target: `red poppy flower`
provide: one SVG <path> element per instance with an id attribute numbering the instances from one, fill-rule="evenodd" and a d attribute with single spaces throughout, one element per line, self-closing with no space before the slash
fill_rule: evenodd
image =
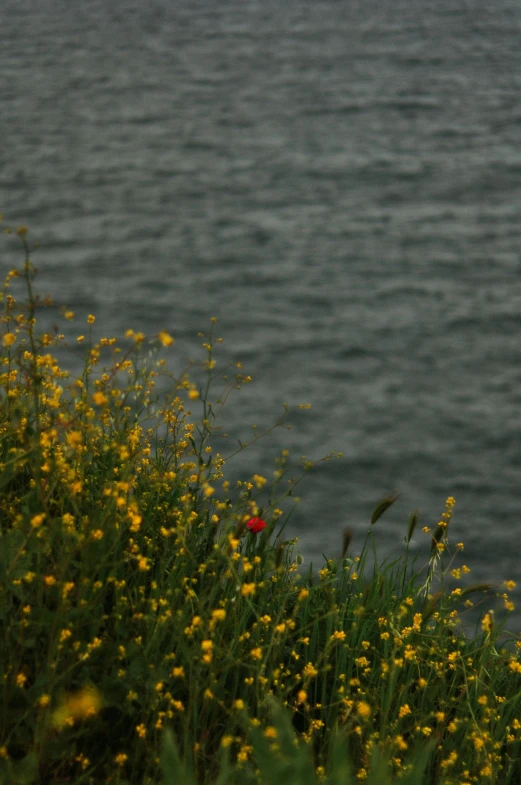
<path id="1" fill-rule="evenodd" d="M 248 521 L 246 525 L 249 530 L 255 534 L 261 532 L 267 525 L 265 521 L 258 517 L 254 517 Z"/>

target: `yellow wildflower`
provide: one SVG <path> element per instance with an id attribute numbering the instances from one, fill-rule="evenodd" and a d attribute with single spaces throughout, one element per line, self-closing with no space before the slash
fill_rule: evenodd
<path id="1" fill-rule="evenodd" d="M 241 595 L 244 596 L 248 596 L 254 594 L 256 589 L 256 584 L 254 583 L 246 583 L 242 585 L 241 590 Z"/>
<path id="2" fill-rule="evenodd" d="M 101 406 L 102 406 L 108 403 L 108 399 L 103 393 L 98 391 L 93 394 L 93 400 L 96 405 Z"/>
<path id="3" fill-rule="evenodd" d="M 364 719 L 368 719 L 371 715 L 371 708 L 368 703 L 364 701 L 357 702 L 357 711 L 358 715 Z"/>
<path id="4" fill-rule="evenodd" d="M 83 719 L 96 715 L 100 709 L 102 704 L 101 695 L 97 689 L 93 687 L 86 687 L 75 693 L 65 696 L 60 705 L 52 715 L 52 722 L 55 727 L 61 727 L 72 722 L 77 719 Z"/>
<path id="5" fill-rule="evenodd" d="M 165 331 L 161 331 L 157 336 L 162 345 L 166 347 L 171 346 L 174 341 L 174 339 Z"/>
<path id="6" fill-rule="evenodd" d="M 10 347 L 15 343 L 16 339 L 16 335 L 12 333 L 6 333 L 3 337 L 3 343 L 5 347 Z"/>

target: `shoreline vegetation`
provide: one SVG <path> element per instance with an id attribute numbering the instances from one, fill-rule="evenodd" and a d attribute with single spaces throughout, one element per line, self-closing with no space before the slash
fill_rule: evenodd
<path id="1" fill-rule="evenodd" d="M 233 394 L 251 381 L 239 365 L 220 368 L 215 319 L 200 339 L 203 359 L 180 373 L 168 371 L 174 340 L 165 330 L 151 337 L 129 329 L 123 338 L 94 336 L 95 315 L 83 319 L 37 295 L 29 231 L 25 226 L 4 233 L 21 248 L 20 266 L 2 270 L 0 520 L 0 784 L 5 785 L 261 785 L 345 785 L 350 783 L 452 785 L 521 783 L 521 635 L 506 631 L 514 580 L 473 586 L 463 559 L 464 544 L 450 541 L 455 500 L 449 495 L 439 521 L 424 526 L 416 509 L 404 523 L 405 554 L 392 562 L 376 556 L 377 527 L 399 495 L 391 493 L 375 505 L 361 553 L 351 553 L 351 532 L 345 531 L 341 558 L 324 560 L 322 568 L 303 570 L 297 539 L 284 539 L 284 529 L 296 502 L 295 489 L 317 463 L 303 458 L 294 465 L 285 449 L 273 466 L 231 483 L 227 473 L 246 449 L 276 427 L 286 427 L 287 406 L 272 427 L 235 446 L 220 429 L 222 407 L 233 405 Z M 416 528 L 425 534 L 424 556 L 410 556 L 409 543 Z M 469 609 L 480 616 L 473 637 L 464 632 L 460 618 Z M 75 375 L 65 369 L 69 352 L 83 356 L 83 369 Z"/>

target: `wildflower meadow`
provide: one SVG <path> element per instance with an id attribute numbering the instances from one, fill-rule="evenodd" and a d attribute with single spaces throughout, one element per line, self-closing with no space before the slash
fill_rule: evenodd
<path id="1" fill-rule="evenodd" d="M 472 584 L 462 542 L 451 542 L 456 502 L 452 495 L 440 500 L 440 520 L 424 523 L 416 509 L 403 524 L 404 554 L 393 561 L 376 558 L 377 531 L 398 494 L 385 495 L 368 514 L 366 541 L 360 553 L 352 552 L 350 531 L 339 544 L 340 556 L 305 570 L 296 539 L 284 534 L 299 491 L 315 463 L 307 459 L 293 461 L 285 449 L 272 467 L 260 466 L 255 474 L 235 479 L 242 452 L 268 433 L 252 432 L 251 440 L 232 445 L 221 427 L 222 412 L 251 380 L 238 364 L 221 367 L 216 320 L 198 337 L 200 359 L 174 374 L 175 341 L 166 330 L 150 336 L 130 329 L 122 336 L 94 337 L 95 314 L 82 319 L 37 294 L 37 271 L 29 231 L 24 226 L 3 232 L 8 254 L 19 253 L 19 266 L 3 269 L 0 388 L 0 784 L 5 785 L 320 785 L 423 783 L 427 785 L 515 785 L 521 782 L 521 635 L 507 629 L 515 582 L 503 575 L 494 584 Z M 414 559 L 408 547 L 415 530 L 425 545 Z M 463 629 L 462 616 L 469 611 L 477 615 L 473 635 Z M 288 406 L 270 429 L 285 426 Z"/>

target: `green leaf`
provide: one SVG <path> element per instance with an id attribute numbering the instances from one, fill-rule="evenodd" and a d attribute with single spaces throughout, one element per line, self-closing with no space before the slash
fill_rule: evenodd
<path id="1" fill-rule="evenodd" d="M 189 773 L 181 760 L 173 734 L 170 729 L 165 728 L 162 737 L 162 747 L 160 757 L 160 765 L 163 777 L 163 785 L 196 785 L 195 781 Z"/>
<path id="2" fill-rule="evenodd" d="M 354 777 L 353 767 L 350 761 L 347 750 L 348 746 L 346 738 L 342 734 L 337 731 L 333 739 L 332 752 L 332 757 L 331 759 L 333 776 L 327 781 L 332 785 L 355 785 L 356 781 Z"/>
<path id="3" fill-rule="evenodd" d="M 18 785 L 32 785 L 39 781 L 38 762 L 38 758 L 35 751 L 31 751 L 16 765 L 14 781 Z"/>

